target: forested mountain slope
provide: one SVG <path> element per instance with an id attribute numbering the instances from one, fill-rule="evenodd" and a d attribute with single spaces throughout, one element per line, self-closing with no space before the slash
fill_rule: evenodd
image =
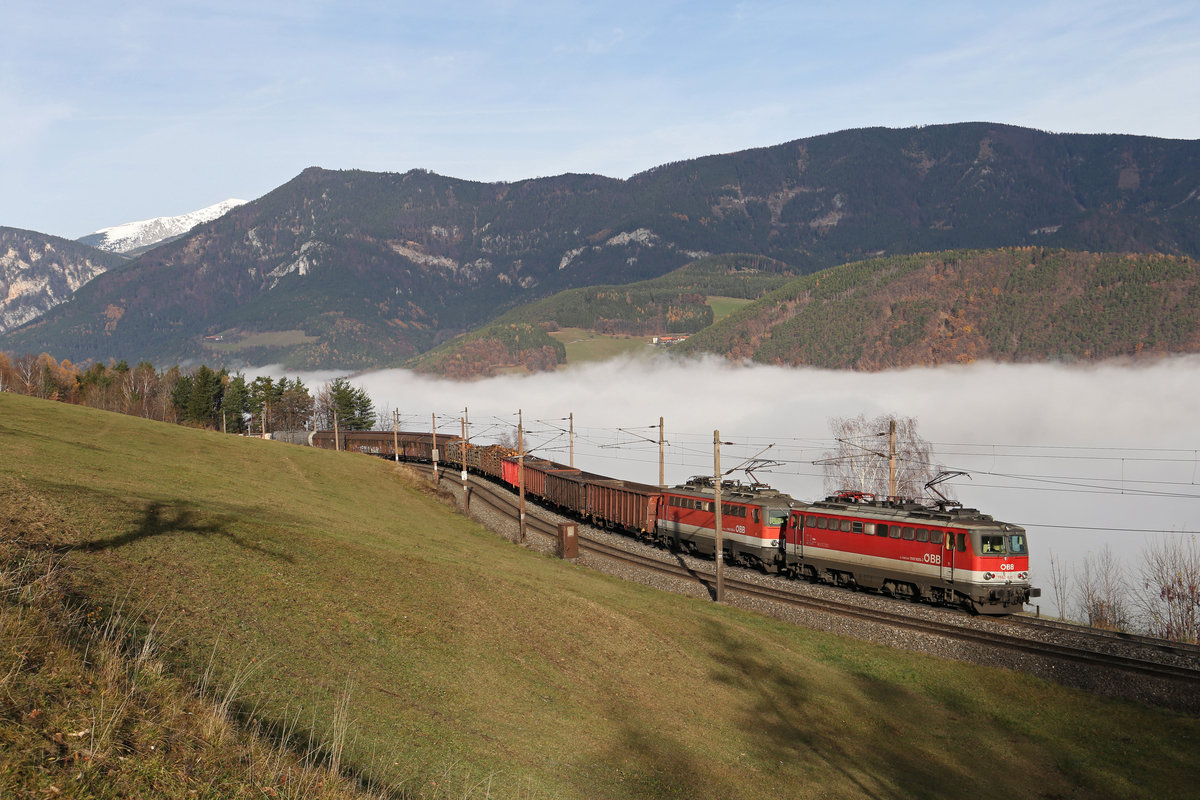
<path id="1" fill-rule="evenodd" d="M 1200 256 L 1200 142 L 1129 136 L 1054 134 L 982 122 L 895 130 L 878 128 L 839 132 L 770 147 L 673 163 L 623 180 L 580 174 L 489 185 L 416 171 L 400 174 L 310 169 L 275 191 L 99 277 L 42 319 L 0 338 L 0 350 L 47 351 L 72 360 L 122 358 L 160 363 L 193 358 L 215 363 L 284 363 L 298 367 L 370 367 L 396 363 L 494 318 L 506 310 L 569 288 L 627 283 L 656 277 L 705 255 L 736 252 L 767 256 L 804 273 L 873 256 L 952 249 L 1030 246 Z"/>
<path id="2" fill-rule="evenodd" d="M 1006 361 L 1080 360 L 1200 351 L 1200 262 L 1190 258 L 1155 255 L 1112 255 L 1029 247 L 984 251 L 955 251 L 877 258 L 838 267 L 791 282 L 677 346 L 681 352 L 711 352 L 755 362 L 871 370 L 905 366 L 963 363 L 980 359 Z"/>

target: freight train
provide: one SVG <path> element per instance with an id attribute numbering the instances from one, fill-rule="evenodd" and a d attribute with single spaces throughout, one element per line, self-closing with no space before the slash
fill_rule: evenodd
<path id="1" fill-rule="evenodd" d="M 1018 611 L 1041 591 L 1030 585 L 1028 543 L 1025 529 L 948 501 L 933 505 L 846 491 L 816 502 L 802 502 L 763 485 L 721 481 L 722 547 L 727 562 L 789 577 L 878 592 L 902 598 L 964 608 L 977 613 L 999 615 Z M 458 437 L 409 432 L 350 432 L 317 431 L 308 436 L 310 446 L 361 452 L 418 462 L 434 462 L 483 475 L 515 489 L 523 481 L 527 495 L 593 525 L 613 529 L 664 547 L 705 556 L 715 555 L 716 495 L 714 478 L 694 478 L 682 485 L 668 489 L 614 478 L 527 456 L 520 460 L 515 451 L 500 445 L 477 446 Z"/>

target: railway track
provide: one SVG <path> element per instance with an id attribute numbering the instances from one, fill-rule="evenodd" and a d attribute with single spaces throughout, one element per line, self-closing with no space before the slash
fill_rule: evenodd
<path id="1" fill-rule="evenodd" d="M 863 595 L 848 592 L 845 601 L 807 593 L 807 583 L 770 585 L 737 576 L 741 570 L 727 568 L 723 583 L 727 594 L 814 614 L 832 615 L 862 626 L 901 631 L 916 640 L 934 637 L 955 642 L 967 659 L 987 663 L 998 663 L 1082 688 L 1163 705 L 1192 713 L 1200 713 L 1200 648 L 1146 637 L 1099 630 L 1068 623 L 1018 616 L 997 619 L 978 617 L 894 601 L 895 610 L 879 608 L 880 603 L 862 604 Z M 620 547 L 589 534 L 589 526 L 580 524 L 578 539 L 581 553 L 608 559 L 672 579 L 693 582 L 715 597 L 715 566 L 691 566 L 685 558 L 664 559 L 664 551 L 627 539 Z M 516 519 L 518 500 L 510 490 L 471 475 L 472 503 L 481 502 L 504 517 Z M 537 535 L 557 539 L 557 524 L 542 518 L 540 507 L 527 500 L 526 529 Z M 453 481 L 443 478 L 443 485 L 460 486 L 455 472 Z"/>
<path id="2" fill-rule="evenodd" d="M 1200 662 L 1200 646 L 1131 633 L 1094 628 L 1077 623 L 1037 617 L 1014 616 L 1006 619 L 1009 624 L 1030 628 L 1048 630 L 1071 636 L 1084 636 L 1099 641 L 1106 641 L 1138 647 Z"/>

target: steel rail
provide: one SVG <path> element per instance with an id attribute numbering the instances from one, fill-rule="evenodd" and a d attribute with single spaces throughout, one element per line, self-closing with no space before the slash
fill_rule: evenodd
<path id="1" fill-rule="evenodd" d="M 957 640 L 976 645 L 1066 661 L 1092 667 L 1112 669 L 1200 688 L 1200 666 L 1187 667 L 1070 644 L 1048 642 L 1026 636 L 984 630 L 965 624 L 930 620 L 909 614 L 864 607 L 853 603 L 812 597 L 784 588 L 769 587 L 727 576 L 724 588 L 755 598 L 777 602 L 806 610 L 836 615 L 862 622 Z M 673 563 L 601 542 L 581 532 L 577 537 L 582 551 L 620 561 L 674 577 L 698 582 L 712 594 L 715 590 L 715 574 L 709 570 L 688 568 L 683 562 Z M 510 491 L 486 479 L 471 476 L 472 495 L 506 516 L 515 516 L 516 498 Z M 1013 624 L 1045 628 L 1064 627 L 1081 636 L 1107 642 L 1112 640 L 1111 632 L 1100 632 L 1081 626 L 1013 616 L 1023 621 Z M 554 539 L 557 535 L 557 526 L 527 511 L 525 526 Z M 1180 652 L 1173 642 L 1161 650 Z M 959 621 L 977 619 L 972 617 L 959 617 Z M 1163 641 L 1151 639 L 1157 645 Z"/>

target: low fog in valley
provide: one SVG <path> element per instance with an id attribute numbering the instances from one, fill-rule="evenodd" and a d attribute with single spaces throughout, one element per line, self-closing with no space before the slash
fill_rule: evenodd
<path id="1" fill-rule="evenodd" d="M 575 467 L 644 483 L 658 483 L 658 421 L 665 418 L 667 483 L 713 472 L 713 430 L 720 430 L 724 470 L 760 453 L 777 465 L 756 470 L 756 478 L 805 501 L 825 496 L 823 468 L 812 463 L 834 448 L 829 422 L 832 417 L 914 416 L 940 464 L 971 474 L 951 481 L 952 492 L 964 505 L 1026 527 L 1031 538 L 1035 585 L 1044 586 L 1043 609 L 1054 611 L 1048 571 L 1051 553 L 1070 571 L 1107 545 L 1124 563 L 1128 577 L 1134 579 L 1145 547 L 1157 537 L 1195 534 L 1200 527 L 1200 357 L 1190 355 L 1139 365 L 1110 363 L 1093 366 L 979 364 L 873 373 L 735 365 L 716 359 L 686 361 L 664 357 L 606 362 L 530 376 L 506 376 L 466 383 L 444 381 L 398 369 L 353 375 L 350 382 L 366 388 L 387 420 L 397 408 L 403 430 L 428 430 L 436 412 L 439 432 L 459 435 L 464 408 L 469 412 L 471 439 L 484 443 L 515 435 L 518 408 L 524 413 L 527 446 L 536 456 L 568 462 L 567 414 L 575 415 Z M 301 374 L 310 387 L 318 388 L 336 373 Z M 283 374 L 265 367 L 254 374 Z M 885 436 L 875 446 L 886 451 Z"/>

